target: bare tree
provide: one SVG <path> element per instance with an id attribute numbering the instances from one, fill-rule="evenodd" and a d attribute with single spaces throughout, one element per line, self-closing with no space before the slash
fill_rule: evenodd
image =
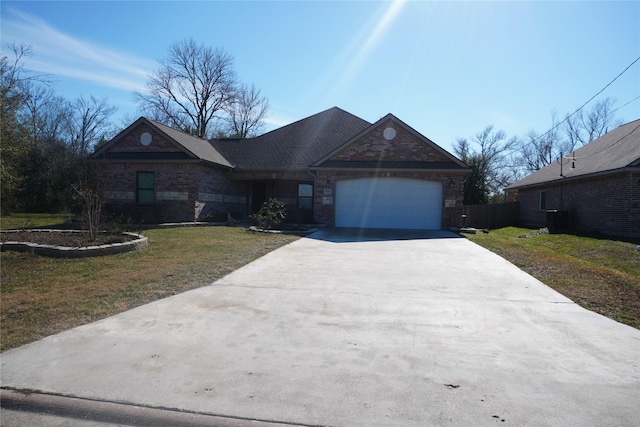
<path id="1" fill-rule="evenodd" d="M 508 154 L 519 144 L 519 140 L 515 137 L 506 140 L 506 133 L 501 130 L 495 130 L 491 124 L 474 136 L 471 142 L 465 138 L 459 138 L 454 149 L 455 154 L 463 161 L 472 168 L 472 173 L 465 178 L 465 204 L 471 204 L 486 203 L 492 201 L 498 201 L 502 196 L 502 189 L 514 180 L 514 174 L 513 161 Z M 472 145 L 477 147 L 475 150 Z"/>
<path id="2" fill-rule="evenodd" d="M 269 102 L 267 98 L 261 95 L 260 91 L 253 83 L 249 86 L 243 84 L 236 92 L 233 97 L 226 110 L 228 116 L 226 120 L 230 136 L 242 138 L 256 136 L 264 126 L 263 120 L 268 113 L 269 107 Z"/>
<path id="3" fill-rule="evenodd" d="M 113 132 L 113 128 L 109 118 L 116 112 L 117 108 L 108 104 L 106 99 L 98 99 L 92 96 L 88 99 L 81 97 L 71 104 L 71 114 L 67 125 L 70 138 L 69 142 L 73 151 L 80 154 L 88 154 L 94 146 Z"/>
<path id="4" fill-rule="evenodd" d="M 556 112 L 551 112 L 552 121 L 550 130 L 543 134 L 539 134 L 534 130 L 529 131 L 525 138 L 522 142 L 518 162 L 527 172 L 534 172 L 555 161 L 563 152 L 566 153 L 571 150 L 571 144 L 562 139 Z"/>
<path id="5" fill-rule="evenodd" d="M 614 102 L 610 97 L 596 103 L 591 109 L 586 111 L 581 109 L 574 113 L 566 116 L 564 120 L 558 122 L 556 112 L 552 112 L 552 122 L 550 130 L 543 134 L 539 134 L 533 130 L 529 132 L 522 143 L 518 163 L 528 173 L 534 172 L 557 160 L 561 155 L 567 155 L 572 151 L 600 137 L 615 127 L 619 126 L 621 122 L 615 119 L 613 110 Z"/>
<path id="6" fill-rule="evenodd" d="M 225 108 L 233 95 L 236 82 L 232 56 L 222 49 L 208 47 L 189 39 L 173 44 L 169 49 L 168 59 L 159 62 L 160 68 L 151 75 L 147 83 L 147 92 L 135 94 L 145 114 L 168 125 L 182 130 L 203 138 L 208 136 L 209 125 L 219 112 Z"/>
<path id="7" fill-rule="evenodd" d="M 102 211 L 102 202 L 95 190 L 87 186 L 81 186 L 81 184 L 74 184 L 73 189 L 78 197 L 82 207 L 81 216 L 84 223 L 84 227 L 89 233 L 89 241 L 93 242 L 96 238 L 99 230 Z"/>
<path id="8" fill-rule="evenodd" d="M 68 138 L 67 127 L 67 122 L 72 113 L 69 103 L 63 97 L 55 95 L 55 92 L 49 87 L 32 85 L 25 93 L 26 94 L 24 107 L 21 113 L 21 121 L 27 125 L 29 129 L 31 142 L 36 143 L 59 141 Z"/>
<path id="9" fill-rule="evenodd" d="M 615 120 L 613 107 L 616 102 L 609 97 L 597 102 L 589 111 L 580 110 L 572 115 L 568 115 L 565 120 L 565 132 L 571 145 L 568 151 L 573 150 L 574 148 L 582 146 L 600 137 L 609 131 L 622 124 L 620 121 Z"/>

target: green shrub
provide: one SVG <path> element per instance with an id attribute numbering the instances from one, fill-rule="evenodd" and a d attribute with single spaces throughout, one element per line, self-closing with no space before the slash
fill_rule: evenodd
<path id="1" fill-rule="evenodd" d="M 259 227 L 265 229 L 274 229 L 284 222 L 286 215 L 286 211 L 284 203 L 275 199 L 271 198 L 263 203 L 258 213 L 249 216 L 251 219 L 256 222 Z"/>

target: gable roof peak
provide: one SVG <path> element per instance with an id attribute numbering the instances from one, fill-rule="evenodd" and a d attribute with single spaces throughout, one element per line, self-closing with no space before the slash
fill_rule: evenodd
<path id="1" fill-rule="evenodd" d="M 143 124 L 154 129 L 193 158 L 228 168 L 235 167 L 222 155 L 205 139 L 199 138 L 156 121 L 155 121 L 142 116 L 105 144 L 93 153 L 92 157 L 96 158 L 102 153 L 106 152 L 112 146 L 136 128 Z"/>
<path id="2" fill-rule="evenodd" d="M 373 131 L 376 128 L 389 119 L 396 123 L 399 127 L 403 128 L 419 140 L 433 148 L 459 167 L 463 169 L 469 169 L 468 165 L 467 165 L 455 156 L 425 136 L 420 133 L 391 113 L 388 113 L 377 121 L 366 128 L 318 160 L 311 165 L 313 167 L 318 167 L 349 146 L 355 143 L 366 134 Z"/>

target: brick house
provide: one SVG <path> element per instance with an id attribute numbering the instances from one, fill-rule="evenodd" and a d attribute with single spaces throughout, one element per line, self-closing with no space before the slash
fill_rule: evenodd
<path id="1" fill-rule="evenodd" d="M 505 189 L 509 200 L 518 200 L 520 207 L 520 224 L 532 226 L 543 226 L 547 224 L 547 210 L 557 210 L 566 213 L 569 228 L 575 230 L 633 237 L 640 236 L 640 119 L 621 126 L 565 156 L 561 162 L 555 162 L 512 184 Z"/>
<path id="2" fill-rule="evenodd" d="M 240 219 L 256 212 L 264 201 L 272 197 L 286 203 L 288 221 L 299 223 L 312 222 L 342 227 L 441 229 L 459 225 L 463 209 L 463 179 L 470 169 L 458 159 L 390 114 L 373 124 L 335 107 L 254 138 L 206 140 L 194 137 L 143 117 L 139 119 L 93 153 L 91 159 L 96 165 L 100 195 L 107 206 L 118 212 L 130 212 L 149 222 L 195 221 L 212 217 L 225 218 L 228 214 Z"/>

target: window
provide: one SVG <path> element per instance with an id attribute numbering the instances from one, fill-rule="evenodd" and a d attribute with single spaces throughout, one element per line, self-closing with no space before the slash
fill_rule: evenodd
<path id="1" fill-rule="evenodd" d="M 138 205 L 153 205 L 155 201 L 155 172 L 137 172 L 137 201 Z"/>
<path id="2" fill-rule="evenodd" d="M 313 209 L 313 184 L 298 184 L 298 209 L 301 210 L 309 210 L 309 211 Z"/>
<path id="3" fill-rule="evenodd" d="M 546 190 L 544 191 L 540 191 L 539 204 L 539 209 L 542 210 L 547 210 L 547 194 Z"/>

